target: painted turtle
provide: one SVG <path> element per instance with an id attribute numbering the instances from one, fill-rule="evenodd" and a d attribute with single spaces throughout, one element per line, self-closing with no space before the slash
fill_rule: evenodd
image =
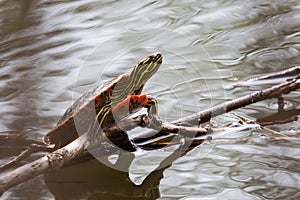
<path id="1" fill-rule="evenodd" d="M 108 126 L 139 110 L 144 107 L 147 108 L 149 118 L 155 122 L 160 123 L 157 113 L 157 101 L 153 98 L 145 94 L 141 94 L 143 88 L 145 84 L 157 71 L 162 62 L 162 55 L 158 53 L 152 55 L 141 61 L 135 66 L 130 74 L 124 74 L 95 88 L 82 96 L 71 106 L 67 110 L 54 128 L 44 136 L 44 143 L 50 145 L 55 145 L 55 148 L 59 148 L 69 143 L 78 137 L 79 133 L 84 133 L 89 132 L 90 138 L 92 142 L 97 140 L 102 134 L 103 129 Z M 134 145 L 128 140 L 128 136 L 125 132 L 120 134 L 120 138 L 109 138 L 113 143 L 123 149 L 135 151 Z"/>

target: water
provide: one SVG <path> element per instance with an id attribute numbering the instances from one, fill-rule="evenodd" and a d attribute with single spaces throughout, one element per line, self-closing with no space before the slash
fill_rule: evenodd
<path id="1" fill-rule="evenodd" d="M 299 49 L 300 29 L 299 1 L 227 1 L 97 1 L 93 0 L 79 1 L 64 1 L 0 0 L 0 7 L 0 47 L 0 101 L 1 105 L 0 124 L 0 131 L 12 130 L 24 134 L 27 138 L 41 139 L 45 133 L 51 129 L 67 107 L 81 94 L 105 80 L 115 77 L 120 74 L 128 73 L 136 62 L 154 52 L 160 51 L 164 56 L 163 64 L 156 75 L 147 84 L 144 91 L 156 97 L 159 101 L 160 115 L 164 121 L 171 121 L 226 101 L 248 94 L 269 85 L 245 86 L 226 91 L 220 88 L 255 75 L 281 70 L 300 63 Z M 138 187 L 126 180 L 127 174 L 98 166 L 97 163 L 87 163 L 73 169 L 59 181 L 52 176 L 46 186 L 42 176 L 8 190 L 1 198 L 6 199 L 53 199 L 55 194 L 57 199 L 86 198 L 94 192 L 94 198 L 129 199 L 140 196 L 146 196 L 150 198 L 175 199 L 300 199 L 299 152 L 299 140 L 275 141 L 261 139 L 253 142 L 234 142 L 202 145 L 180 158 L 170 167 L 152 174 L 143 185 Z M 251 105 L 236 111 L 240 115 L 255 119 L 277 113 L 277 100 L 271 99 Z M 160 158 L 149 159 L 135 160 L 139 169 L 133 170 L 130 175 L 133 181 L 142 182 L 152 168 L 153 162 Z M 285 124 L 273 125 L 271 129 L 290 136 L 299 136 L 300 125 L 298 121 Z M 299 90 L 285 97 L 285 110 L 299 111 Z M 273 135 L 267 131 L 252 129 L 223 135 L 221 137 L 243 137 L 262 134 Z M 211 120 L 214 125 L 221 127 L 238 120 L 230 113 Z M 2 158 L 1 163 L 5 162 L 7 158 Z M 87 171 L 93 172 L 87 175 Z"/>

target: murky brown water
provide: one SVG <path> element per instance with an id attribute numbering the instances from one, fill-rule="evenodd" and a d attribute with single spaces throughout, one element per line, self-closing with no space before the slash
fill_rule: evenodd
<path id="1" fill-rule="evenodd" d="M 52 128 L 68 106 L 81 94 L 103 81 L 129 71 L 134 64 L 145 56 L 158 51 L 164 55 L 164 63 L 156 75 L 148 83 L 144 91 L 158 98 L 161 115 L 164 121 L 171 121 L 225 101 L 236 98 L 265 87 L 265 85 L 247 86 L 227 91 L 220 89 L 203 92 L 208 88 L 221 88 L 253 75 L 281 70 L 300 63 L 300 6 L 299 1 L 225 1 L 97 1 L 93 0 L 79 1 L 66 1 L 0 0 L 0 105 L 0 131 L 12 130 L 21 133 L 25 133 L 25 137 L 40 139 Z M 266 141 L 246 143 L 208 144 L 198 147 L 179 159 L 169 168 L 152 173 L 141 186 L 136 186 L 126 178 L 128 174 L 100 166 L 94 161 L 66 170 L 61 178 L 53 176 L 48 178 L 47 187 L 42 176 L 11 189 L 3 194 L 2 199 L 53 199 L 54 195 L 59 199 L 85 199 L 92 196 L 96 199 L 130 199 L 140 197 L 172 199 L 300 199 L 299 141 Z M 277 113 L 277 100 L 268 100 L 237 110 L 236 113 L 254 119 Z M 153 163 L 162 158 L 165 152 L 161 151 L 153 157 L 141 156 L 136 161 L 130 172 L 131 179 L 138 184 L 153 168 Z M 300 122 L 292 122 L 287 124 L 275 125 L 269 128 L 288 135 L 300 135 Z M 285 101 L 285 109 L 293 111 L 299 110 L 300 100 L 300 91 L 289 94 Z M 220 137 L 242 137 L 269 132 L 254 129 L 225 134 Z M 211 120 L 217 126 L 223 126 L 237 119 L 230 113 Z M 1 163 L 5 162 L 7 158 L 2 158 Z"/>

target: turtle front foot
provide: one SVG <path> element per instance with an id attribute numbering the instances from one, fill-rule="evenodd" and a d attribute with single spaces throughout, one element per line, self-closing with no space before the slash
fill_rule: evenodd
<path id="1" fill-rule="evenodd" d="M 148 96 L 148 100 L 146 106 L 148 113 L 148 115 L 151 121 L 150 126 L 150 128 L 153 128 L 157 130 L 161 129 L 162 125 L 162 122 L 159 117 L 158 112 L 157 100 L 154 98 L 150 96 Z"/>

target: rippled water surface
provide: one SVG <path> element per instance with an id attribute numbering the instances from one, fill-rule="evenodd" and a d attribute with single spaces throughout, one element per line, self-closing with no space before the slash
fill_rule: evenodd
<path id="1" fill-rule="evenodd" d="M 221 88 L 252 76 L 280 70 L 300 64 L 300 5 L 298 0 L 282 1 L 241 1 L 237 0 L 207 1 L 203 0 L 193 1 L 98 1 L 94 0 L 66 1 L 0 0 L 0 7 L 0 131 L 10 130 L 25 134 L 25 137 L 39 139 L 52 128 L 68 106 L 80 95 L 104 81 L 130 71 L 135 63 L 154 52 L 160 52 L 164 55 L 163 65 L 145 87 L 144 91 L 158 98 L 160 115 L 164 121 L 171 121 L 226 101 L 240 97 L 270 85 L 264 84 L 239 87 L 226 91 Z M 300 199 L 299 140 L 286 140 L 272 141 L 265 138 L 257 141 L 245 142 L 234 141 L 215 144 L 205 144 L 194 149 L 186 155 L 180 158 L 170 167 L 154 173 L 147 179 L 149 183 L 137 186 L 126 183 L 126 174 L 87 164 L 68 170 L 69 176 L 60 179 L 50 178 L 49 185 L 41 176 L 11 189 L 3 194 L 2 199 L 86 199 L 95 192 L 94 199 L 130 199 L 141 197 L 168 199 Z M 255 120 L 277 113 L 277 100 L 271 99 L 236 110 L 238 114 Z M 151 171 L 153 163 L 167 153 L 161 149 L 158 155 L 137 159 L 130 175 L 131 179 L 138 185 Z M 289 136 L 299 136 L 300 128 L 299 120 L 289 123 L 274 125 L 268 128 Z M 224 134 L 218 137 L 227 138 L 244 137 L 262 134 L 269 135 L 276 134 L 265 130 L 249 129 Z M 300 102 L 300 91 L 295 91 L 285 98 L 285 109 L 293 111 L 299 116 Z M 213 125 L 220 127 L 239 121 L 234 115 L 226 114 L 211 120 Z M 75 178 L 79 171 L 85 179 Z M 94 171 L 106 172 L 98 177 Z M 93 172 L 90 176 L 86 175 L 87 170 Z M 8 158 L 1 158 L 1 164 Z"/>

